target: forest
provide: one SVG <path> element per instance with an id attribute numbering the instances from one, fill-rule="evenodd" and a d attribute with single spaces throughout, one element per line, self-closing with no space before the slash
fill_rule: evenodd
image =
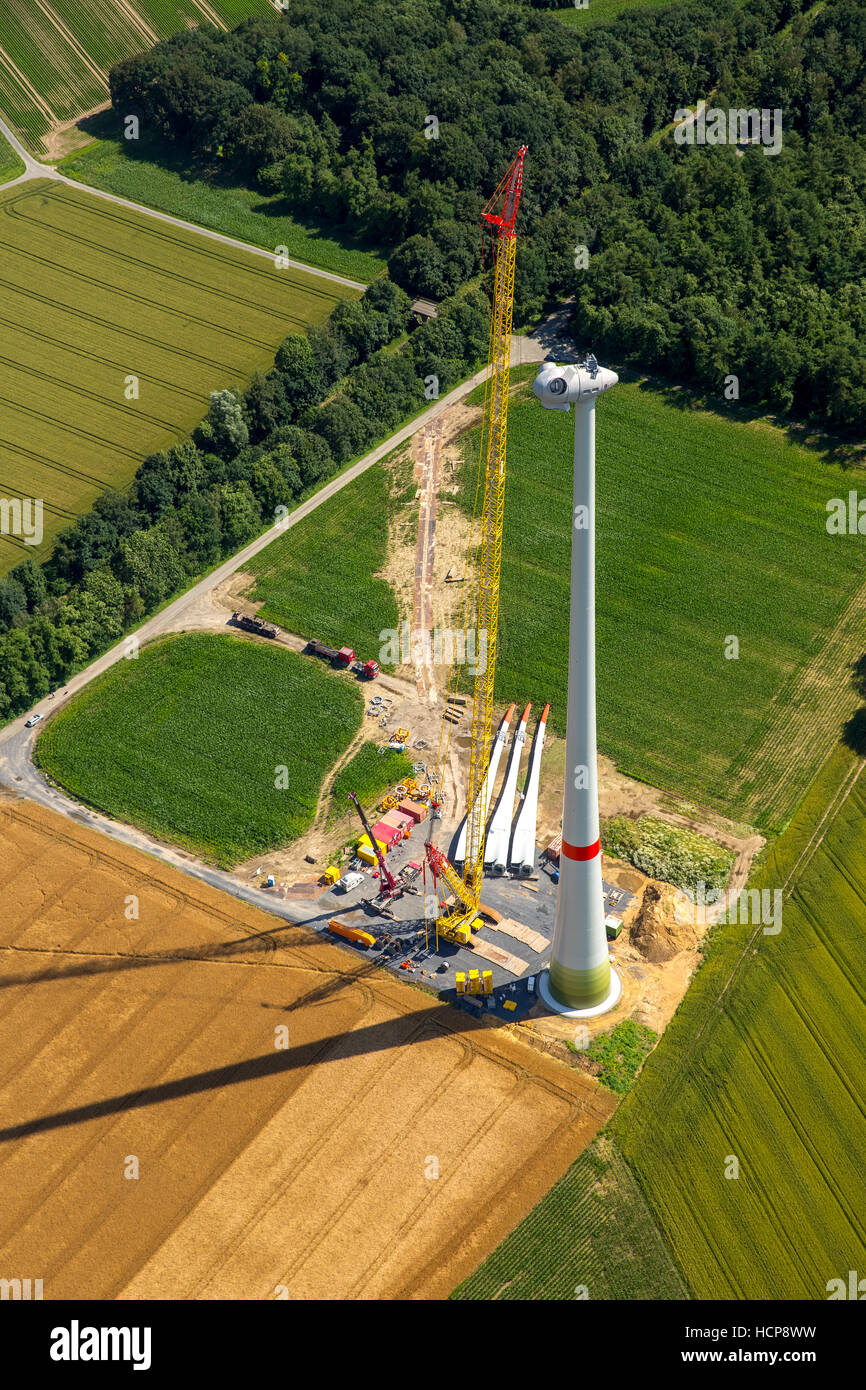
<path id="1" fill-rule="evenodd" d="M 738 377 L 740 398 L 850 433 L 861 423 L 866 405 L 863 193 L 866 168 L 864 56 L 866 12 L 852 0 L 832 0 L 809 11 L 805 0 L 715 0 L 628 11 L 609 24 L 575 31 L 544 8 L 498 0 L 373 0 L 363 5 L 294 0 L 288 16 L 246 21 L 230 34 L 191 30 L 115 67 L 110 78 L 117 123 L 137 115 L 142 138 L 186 152 L 200 164 L 279 193 L 299 217 L 306 211 L 388 248 L 390 277 L 412 294 L 446 297 L 480 271 L 479 211 L 521 143 L 527 144 L 516 301 L 517 320 L 527 323 L 553 302 L 574 297 L 574 335 L 580 344 L 720 397 L 728 374 Z M 706 99 L 715 107 L 782 111 L 782 149 L 678 144 L 670 132 L 677 112 Z"/>
<path id="2" fill-rule="evenodd" d="M 0 722 L 30 707 L 202 573 L 236 551 L 352 458 L 399 426 L 487 360 L 488 314 L 484 294 L 471 289 L 441 304 L 438 317 L 415 327 L 402 342 L 410 321 L 410 299 L 386 277 L 370 284 L 361 300 L 339 302 L 326 323 L 286 337 L 269 372 L 256 374 L 244 391 L 213 391 L 209 412 L 191 437 L 144 459 L 128 492 L 108 491 L 58 537 L 52 556 L 41 566 L 26 559 L 0 581 Z"/>
<path id="3" fill-rule="evenodd" d="M 390 276 L 373 282 L 360 301 L 339 303 L 326 324 L 286 338 L 270 372 L 257 374 L 245 391 L 218 390 L 194 436 L 144 460 L 128 493 L 109 492 L 64 532 L 43 567 L 26 560 L 0 583 L 0 721 L 24 711 L 201 573 L 237 549 L 311 488 L 423 408 L 431 385 L 441 395 L 486 360 L 489 307 L 480 283 L 480 210 L 522 142 L 529 146 L 520 216 L 516 316 L 524 325 L 567 296 L 577 343 L 721 399 L 725 378 L 737 375 L 742 399 L 851 434 L 861 425 L 866 401 L 863 189 L 866 15 L 852 0 L 830 0 L 805 14 L 803 0 L 719 0 L 624 12 L 612 24 L 578 32 L 541 8 L 499 0 L 332 0 L 328 6 L 294 0 L 290 15 L 245 21 L 231 32 L 191 29 L 116 67 L 110 77 L 118 129 L 137 115 L 143 141 L 187 151 L 203 175 L 214 169 L 286 194 L 287 202 L 388 246 Z M 777 155 L 753 146 L 679 144 L 669 133 L 678 112 L 706 97 L 716 107 L 781 108 L 785 138 Z M 420 292 L 441 301 L 438 319 L 412 326 L 409 296 Z"/>

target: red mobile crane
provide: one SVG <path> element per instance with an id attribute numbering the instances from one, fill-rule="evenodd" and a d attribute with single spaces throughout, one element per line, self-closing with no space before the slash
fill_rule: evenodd
<path id="1" fill-rule="evenodd" d="M 403 885 L 399 884 L 388 868 L 378 843 L 369 825 L 357 795 L 353 792 L 348 792 L 349 798 L 354 804 L 377 859 L 380 872 L 380 897 L 387 899 L 400 896 L 403 891 Z"/>

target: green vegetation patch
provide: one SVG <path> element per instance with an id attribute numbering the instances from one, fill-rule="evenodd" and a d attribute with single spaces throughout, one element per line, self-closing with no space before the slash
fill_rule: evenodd
<path id="1" fill-rule="evenodd" d="M 4 497 L 43 498 L 43 538 L 37 547 L 14 535 L 0 535 L 0 574 L 27 557 L 40 561 L 51 551 L 54 537 L 109 487 L 124 488 L 146 456 L 183 438 L 206 413 L 210 392 L 244 383 L 256 368 L 271 366 L 274 352 L 289 331 L 325 320 L 336 302 L 356 293 L 299 270 L 277 270 L 271 261 L 171 226 L 78 190 L 37 179 L 0 194 L 0 257 L 4 282 L 0 319 L 4 347 L 0 370 L 3 421 L 0 468 Z"/>
<path id="2" fill-rule="evenodd" d="M 366 812 L 372 807 L 384 792 L 412 776 L 413 760 L 395 750 L 380 751 L 380 745 L 367 740 L 336 777 L 333 784 L 328 821 L 335 822 L 342 816 L 347 814 L 357 819 L 357 813 L 347 797 L 349 792 L 355 792 Z"/>
<path id="3" fill-rule="evenodd" d="M 631 863 L 651 878 L 660 879 L 693 893 L 702 882 L 707 888 L 722 889 L 729 879 L 735 855 L 700 833 L 679 827 L 652 816 L 645 815 L 636 819 L 620 816 L 611 818 L 602 823 L 602 845 L 606 853 Z"/>
<path id="4" fill-rule="evenodd" d="M 690 1296 L 639 1187 L 615 1145 L 604 1136 L 598 1136 L 563 1177 L 481 1266 L 450 1295 L 455 1300 L 484 1300 L 679 1300 Z"/>
<path id="5" fill-rule="evenodd" d="M 384 273 L 384 258 L 362 245 L 347 231 L 336 232 L 334 228 L 312 221 L 305 223 L 292 214 L 285 196 L 266 194 L 227 179 L 205 179 L 200 173 L 160 150 L 158 163 L 144 151 L 130 150 L 122 140 L 103 139 L 67 157 L 60 166 L 69 177 L 272 251 L 278 246 L 286 247 L 290 258 L 366 283 Z"/>
<path id="6" fill-rule="evenodd" d="M 396 599 L 390 585 L 377 575 L 387 559 L 388 521 L 392 501 L 389 470 L 376 464 L 254 557 L 246 567 L 257 577 L 249 596 L 254 601 L 264 601 L 262 615 L 291 631 L 336 647 L 350 645 L 363 660 L 379 658 L 383 631 L 397 629 L 399 618 Z"/>
<path id="7" fill-rule="evenodd" d="M 284 648 L 225 635 L 195 634 L 168 638 L 143 649 L 136 660 L 121 660 L 50 721 L 37 745 L 39 766 L 73 795 L 118 818 L 192 850 L 224 867 L 298 838 L 312 822 L 324 776 L 355 736 L 362 721 L 363 699 L 355 684 Z"/>
<path id="8" fill-rule="evenodd" d="M 652 1029 L 631 1020 L 625 1020 L 609 1031 L 596 1036 L 586 1050 L 587 1057 L 598 1065 L 597 1075 L 601 1083 L 621 1096 L 630 1090 L 646 1057 L 656 1042 L 657 1036 Z"/>
<path id="9" fill-rule="evenodd" d="M 0 184 L 5 184 L 18 177 L 25 172 L 25 167 L 23 162 L 5 138 L 0 133 Z"/>
<path id="10" fill-rule="evenodd" d="M 628 10 L 647 9 L 670 7 L 674 0 L 589 0 L 584 6 L 579 8 L 572 4 L 555 11 L 556 17 L 562 22 L 570 26 L 581 28 L 602 24 L 609 24 L 621 13 Z M 680 0 L 681 4 L 687 0 Z"/>
<path id="11" fill-rule="evenodd" d="M 866 780 L 861 759 L 840 747 L 821 772 L 788 829 L 769 850 L 749 888 L 784 892 L 781 931 L 766 936 L 760 923 L 718 927 L 712 933 L 711 949 L 668 1028 L 611 1124 L 616 1138 L 640 1182 L 697 1298 L 731 1299 L 826 1299 L 829 1281 L 866 1266 L 862 1197 L 866 1173 L 866 1132 L 862 1091 L 866 1054 L 863 1020 L 866 1000 Z"/>
<path id="12" fill-rule="evenodd" d="M 597 640 L 599 744 L 622 771 L 736 817 L 748 808 L 751 823 L 777 825 L 785 817 L 764 815 L 765 800 L 793 768 L 798 789 L 805 770 L 812 775 L 827 751 L 810 743 L 776 759 L 761 784 L 751 788 L 754 749 L 798 696 L 786 681 L 814 657 L 862 580 L 862 537 L 827 534 L 827 500 L 848 495 L 850 477 L 841 467 L 762 421 L 751 422 L 692 407 L 688 397 L 622 381 L 597 407 Z M 574 414 L 544 411 L 524 386 L 510 406 L 496 696 L 503 701 L 552 701 L 551 726 L 562 734 L 566 716 Z M 466 438 L 462 500 L 470 509 L 475 493 L 477 430 Z M 828 703 L 846 677 L 823 687 Z M 738 657 L 727 659 L 731 634 L 738 638 Z"/>

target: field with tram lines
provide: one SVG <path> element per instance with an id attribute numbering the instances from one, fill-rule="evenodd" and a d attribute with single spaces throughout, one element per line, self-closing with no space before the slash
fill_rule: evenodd
<path id="1" fill-rule="evenodd" d="M 643 383 L 622 381 L 599 405 L 597 413 L 597 608 L 599 745 L 624 772 L 758 826 L 778 829 L 787 822 L 857 703 L 850 682 L 850 665 L 861 653 L 865 596 L 861 537 L 827 534 L 827 499 L 848 496 L 850 474 L 820 451 L 804 447 L 764 420 L 733 419 L 666 396 Z M 525 385 L 510 407 L 497 690 L 503 699 L 551 699 L 553 728 L 563 732 L 566 706 L 573 436 L 573 414 L 543 413 Z M 477 433 L 467 435 L 463 496 L 472 503 L 477 453 Z M 738 656 L 725 658 L 730 637 L 738 640 Z"/>
<path id="2" fill-rule="evenodd" d="M 690 1296 L 633 1175 L 609 1137 L 599 1135 L 554 1187 L 478 1269 L 453 1292 L 452 1298 L 460 1300 L 526 1301 L 587 1299 L 592 1300 L 680 1300 Z"/>
<path id="3" fill-rule="evenodd" d="M 115 63 L 181 30 L 201 24 L 230 28 L 247 16 L 272 14 L 270 0 L 5 0 L 0 11 L 0 112 L 35 149 L 52 128 L 70 122 L 108 100 L 108 72 Z"/>
<path id="4" fill-rule="evenodd" d="M 784 893 L 779 933 L 771 936 L 753 924 L 717 928 L 712 951 L 611 1127 L 698 1299 L 826 1299 L 828 1281 L 865 1266 L 866 1242 L 862 1197 L 866 1169 L 859 1137 L 863 1124 L 862 1080 L 866 1059 L 862 1024 L 866 973 L 866 793 L 860 756 L 840 747 L 822 770 L 785 833 L 774 844 L 752 884 Z M 728 1177 L 730 1154 L 739 1160 L 739 1177 Z"/>
<path id="5" fill-rule="evenodd" d="M 0 195 L 0 492 L 4 497 L 27 496 L 44 499 L 45 534 L 41 547 L 27 547 L 16 537 L 0 536 L 0 574 L 29 554 L 39 559 L 49 552 L 54 537 L 108 487 L 127 485 L 144 456 L 186 435 L 206 412 L 210 391 L 242 384 L 256 368 L 268 366 L 286 333 L 327 317 L 338 297 L 354 293 L 297 270 L 276 270 L 270 260 L 224 246 L 67 187 L 35 180 Z M 127 400 L 125 382 L 130 374 L 139 378 L 139 399 Z"/>

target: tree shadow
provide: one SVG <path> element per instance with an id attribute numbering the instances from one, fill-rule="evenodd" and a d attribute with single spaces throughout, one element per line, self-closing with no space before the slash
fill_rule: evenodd
<path id="1" fill-rule="evenodd" d="M 866 462 L 866 447 L 857 437 L 830 433 L 813 421 L 802 420 L 776 413 L 772 407 L 738 401 L 727 401 L 717 394 L 695 385 L 682 385 L 657 377 L 630 371 L 631 380 L 639 377 L 639 389 L 659 396 L 669 405 L 684 412 L 699 410 L 710 413 L 723 420 L 744 424 L 761 422 L 782 432 L 790 442 L 819 454 L 824 461 L 846 469 L 862 468 Z M 628 368 L 619 374 L 625 379 Z"/>
<path id="2" fill-rule="evenodd" d="M 866 705 L 859 707 L 844 724 L 842 732 L 842 743 L 861 757 L 866 757 Z M 852 688 L 861 699 L 866 699 L 866 652 L 849 666 Z"/>

